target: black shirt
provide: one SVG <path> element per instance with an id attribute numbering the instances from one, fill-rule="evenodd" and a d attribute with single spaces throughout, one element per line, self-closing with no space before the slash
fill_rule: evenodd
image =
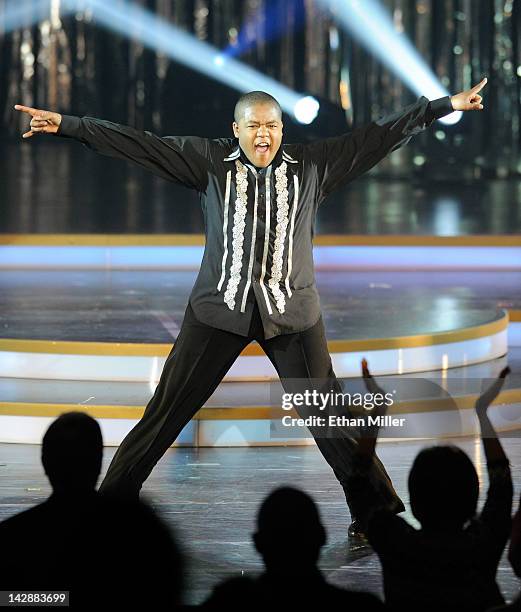
<path id="1" fill-rule="evenodd" d="M 267 571 L 254 579 L 247 576 L 240 576 L 226 580 L 217 585 L 208 599 L 201 606 L 202 611 L 219 610 L 259 610 L 264 611 L 272 609 L 278 610 L 305 609 L 341 612 L 380 612 L 386 609 L 383 603 L 375 596 L 369 593 L 347 590 L 328 583 L 318 569 L 296 573 L 289 567 L 288 572 L 283 575 Z M 304 539 L 307 534 L 301 534 Z"/>
<path id="2" fill-rule="evenodd" d="M 190 296 L 190 302 L 196 316 L 202 323 L 247 337 L 255 299 L 259 307 L 266 339 L 307 329 L 314 325 L 320 317 L 320 302 L 315 284 L 312 247 L 317 208 L 331 192 L 367 171 L 393 150 L 407 143 L 410 138 L 453 110 L 449 96 L 432 101 L 422 96 L 414 103 L 401 110 L 342 135 L 306 144 L 282 144 L 268 168 L 254 168 L 233 138 L 211 139 L 186 136 L 160 136 L 96 118 L 63 115 L 57 136 L 76 138 L 91 149 L 103 154 L 132 161 L 162 177 L 199 191 L 206 229 L 206 244 L 199 273 Z"/>

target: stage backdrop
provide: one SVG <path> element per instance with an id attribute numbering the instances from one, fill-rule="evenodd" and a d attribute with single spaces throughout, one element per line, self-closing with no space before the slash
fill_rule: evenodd
<path id="1" fill-rule="evenodd" d="M 14 3 L 0 0 L 0 120 L 3 128 L 0 144 L 0 232 L 55 231 L 115 232 L 124 231 L 172 231 L 187 224 L 169 216 L 186 204 L 192 211 L 193 195 L 151 178 L 153 189 L 136 169 L 122 170 L 123 163 L 110 160 L 93 161 L 96 156 L 75 143 L 40 136 L 23 142 L 19 136 L 27 129 L 28 118 L 12 109 L 16 102 L 66 113 L 104 118 L 161 134 L 190 134 L 213 137 L 231 136 L 232 109 L 239 92 L 143 46 L 130 32 L 124 35 L 107 30 L 88 10 L 62 15 L 60 0 L 51 0 L 51 10 L 37 23 L 5 32 L 7 9 Z M 520 174 L 521 0 L 382 0 L 393 20 L 395 30 L 404 32 L 450 92 L 457 92 L 487 76 L 489 81 L 484 91 L 485 111 L 465 114 L 456 126 L 437 124 L 384 161 L 369 175 L 374 178 L 400 178 L 430 193 L 430 180 L 447 181 L 474 185 L 461 197 L 470 203 L 490 188 L 480 188 L 476 181 L 499 178 L 516 181 Z M 284 116 L 286 141 L 302 141 L 341 133 L 408 104 L 417 96 L 340 26 L 335 18 L 316 0 L 143 0 L 135 3 L 295 90 L 316 96 L 322 105 L 318 120 L 306 127 Z M 421 224 L 421 206 L 432 206 L 413 190 L 410 195 L 386 194 L 396 207 L 411 206 L 407 223 L 412 233 L 432 230 Z M 352 213 L 345 203 L 353 200 L 348 188 L 337 200 L 342 211 L 331 222 L 337 231 L 352 231 Z M 520 198 L 518 184 L 502 190 L 509 195 L 502 201 L 513 204 Z M 357 224 L 358 231 L 379 232 L 375 225 L 381 211 L 375 210 L 373 223 Z M 382 194 L 367 187 L 364 198 L 381 202 Z M 20 0 L 14 6 L 37 7 L 37 0 Z M 496 231 L 517 231 L 518 226 L 498 224 Z M 200 231 L 200 214 L 196 218 L 194 231 Z M 107 200 L 114 214 L 107 220 Z M 44 208 L 46 221 L 36 222 Z M 111 5 L 124 6 L 122 0 L 111 0 Z M 420 209 L 413 203 L 420 197 Z"/>

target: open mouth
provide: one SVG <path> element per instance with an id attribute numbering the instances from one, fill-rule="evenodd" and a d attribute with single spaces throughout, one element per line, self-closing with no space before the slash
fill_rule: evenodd
<path id="1" fill-rule="evenodd" d="M 266 142 L 261 142 L 257 144 L 256 143 L 255 148 L 256 152 L 261 153 L 267 153 L 270 147 L 268 143 Z"/>

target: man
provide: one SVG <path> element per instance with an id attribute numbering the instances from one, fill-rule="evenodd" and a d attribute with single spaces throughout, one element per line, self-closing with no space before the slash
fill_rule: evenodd
<path id="1" fill-rule="evenodd" d="M 160 380 L 141 420 L 125 438 L 114 457 L 99 491 L 137 496 L 144 480 L 190 419 L 208 399 L 243 349 L 253 340 L 257 340 L 277 370 L 286 392 L 295 391 L 295 381 L 323 380 L 328 388 L 342 391 L 331 365 L 314 277 L 312 247 L 316 210 L 331 192 L 370 169 L 374 164 L 439 118 L 456 110 L 482 110 L 480 91 L 486 83 L 486 78 L 470 90 L 429 102 L 424 96 L 403 110 L 359 128 L 350 133 L 309 144 L 282 145 L 282 111 L 277 101 L 265 92 L 249 92 L 236 103 L 233 126 L 234 139 L 208 139 L 197 137 L 159 136 L 103 120 L 86 117 L 80 118 L 18 105 L 14 108 L 31 115 L 30 129 L 23 137 L 46 133 L 76 139 L 99 153 L 132 161 L 162 177 L 199 191 L 206 229 L 206 245 L 199 274 L 191 294 L 179 336 L 166 361 Z M 363 532 L 367 510 L 350 491 L 351 457 L 356 447 L 356 432 L 345 432 L 339 437 L 327 436 L 318 428 L 310 428 L 318 446 L 343 487 L 352 518 L 350 534 Z M 376 487 L 379 491 L 381 504 L 398 513 L 404 509 L 381 462 L 376 458 Z"/>
<path id="2" fill-rule="evenodd" d="M 498 396 L 510 371 L 507 365 L 475 402 L 488 476 L 488 489 L 482 511 L 477 513 L 480 486 L 478 474 L 471 460 L 463 450 L 453 445 L 439 445 L 423 448 L 416 457 L 407 477 L 411 510 L 421 527 L 417 529 L 401 518 L 378 506 L 378 494 L 373 503 L 368 499 L 366 505 L 374 510 L 368 521 L 368 540 L 381 561 L 386 609 L 398 612 L 421 610 L 425 612 L 485 612 L 505 602 L 495 578 L 510 532 L 513 489 L 510 465 L 499 438 L 488 416 L 488 408 Z M 373 456 L 379 430 L 378 419 L 367 425 L 352 460 L 353 474 L 358 471 L 360 493 L 369 497 L 375 493 L 371 486 L 367 486 L 369 472 L 373 470 Z M 362 371 L 367 390 L 372 395 L 384 393 L 370 373 L 367 362 L 363 360 Z M 387 408 L 384 403 L 371 411 L 374 417 L 385 417 Z M 353 475 L 351 485 L 356 490 L 356 479 Z"/>
<path id="3" fill-rule="evenodd" d="M 273 608 L 281 610 L 302 609 L 347 610 L 351 612 L 379 612 L 386 609 L 383 603 L 372 594 L 339 588 L 328 582 L 318 566 L 320 551 L 327 541 L 327 535 L 316 504 L 306 493 L 292 487 L 281 487 L 270 493 L 264 500 L 257 514 L 257 528 L 253 536 L 253 542 L 264 563 L 264 571 L 254 578 L 247 576 L 238 576 L 224 581 L 217 585 L 202 606 L 202 610 L 268 610 Z"/>
<path id="4" fill-rule="evenodd" d="M 119 607 L 145 609 L 172 609 L 180 603 L 182 580 L 182 557 L 175 540 L 169 529 L 151 509 L 139 501 L 131 502 L 107 498 L 94 490 L 102 466 L 103 443 L 101 431 L 96 420 L 84 413 L 70 412 L 61 415 L 51 423 L 42 440 L 41 457 L 43 467 L 52 487 L 52 493 L 45 501 L 0 522 L 0 590 L 69 591 L 69 606 L 75 609 L 94 610 L 101 599 L 112 608 Z"/>

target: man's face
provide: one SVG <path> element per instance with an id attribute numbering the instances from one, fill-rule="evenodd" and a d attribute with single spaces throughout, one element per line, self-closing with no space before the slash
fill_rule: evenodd
<path id="1" fill-rule="evenodd" d="M 282 139 L 282 122 L 276 107 L 269 103 L 260 103 L 245 107 L 244 112 L 238 123 L 233 122 L 233 133 L 239 140 L 239 144 L 251 163 L 258 167 L 267 167 L 273 160 L 280 146 Z"/>

